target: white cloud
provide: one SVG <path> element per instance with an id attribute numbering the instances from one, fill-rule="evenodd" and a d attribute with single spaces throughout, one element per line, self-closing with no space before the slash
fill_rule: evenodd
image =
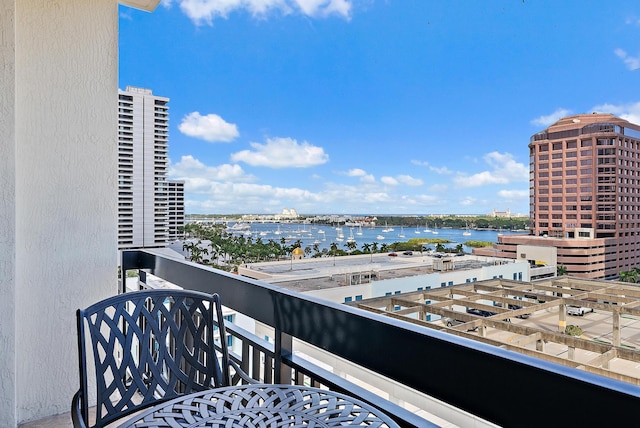
<path id="1" fill-rule="evenodd" d="M 467 196 L 469 197 L 463 198 L 463 199 L 459 201 L 460 205 L 465 206 L 471 206 L 476 204 L 478 199 L 471 197 Z"/>
<path id="2" fill-rule="evenodd" d="M 322 164 L 328 162 L 329 158 L 321 147 L 314 146 L 305 141 L 300 144 L 295 140 L 290 138 L 274 138 L 272 139 L 267 139 L 266 145 L 254 142 L 250 144 L 253 150 L 245 150 L 232 154 L 231 158 L 233 162 L 244 162 L 253 166 L 264 166 L 272 168 L 304 168 Z"/>
<path id="3" fill-rule="evenodd" d="M 198 112 L 192 112 L 185 116 L 178 128 L 183 134 L 210 142 L 231 142 L 240 135 L 236 125 L 227 122 L 219 116 L 215 114 L 210 114 L 203 116 Z"/>
<path id="4" fill-rule="evenodd" d="M 398 177 L 397 175 L 397 180 L 402 183 L 411 186 L 421 186 L 424 182 L 420 179 L 415 178 L 408 175 L 399 175 Z"/>
<path id="5" fill-rule="evenodd" d="M 538 126 L 543 126 L 545 127 L 551 125 L 560 119 L 572 113 L 571 110 L 566 109 L 562 108 L 559 108 L 549 115 L 539 117 L 532 120 L 531 121 L 532 124 Z"/>
<path id="6" fill-rule="evenodd" d="M 369 174 L 364 170 L 359 168 L 355 168 L 348 171 L 347 171 L 346 175 L 350 177 L 359 177 L 361 182 L 366 183 L 371 183 L 371 184 L 375 183 L 375 179 L 374 175 L 370 174 Z"/>
<path id="7" fill-rule="evenodd" d="M 640 124 L 640 102 L 631 103 L 618 105 L 610 104 L 604 104 L 593 107 L 592 111 L 596 112 L 609 113 L 615 115 L 619 117 L 635 124 Z"/>
<path id="8" fill-rule="evenodd" d="M 624 63 L 629 70 L 636 70 L 640 68 L 640 56 L 633 57 L 629 55 L 625 50 L 619 48 L 614 51 L 615 55 L 619 57 Z"/>
<path id="9" fill-rule="evenodd" d="M 506 184 L 514 182 L 524 182 L 528 181 L 528 167 L 521 163 L 516 162 L 511 154 L 507 153 L 491 152 L 482 157 L 491 169 L 469 176 L 460 173 L 453 181 L 460 187 L 477 187 L 496 184 Z"/>
<path id="10" fill-rule="evenodd" d="M 363 170 L 358 168 L 355 168 L 348 171 L 347 171 L 346 175 L 352 177 L 361 177 L 366 175 L 366 171 Z"/>
<path id="11" fill-rule="evenodd" d="M 384 184 L 392 186 L 396 186 L 400 183 L 395 178 L 388 176 L 384 176 L 381 178 L 381 182 Z"/>
<path id="12" fill-rule="evenodd" d="M 191 180 L 191 184 L 197 187 L 201 187 L 203 182 L 214 181 L 249 182 L 255 181 L 255 177 L 245 173 L 239 165 L 224 164 L 217 167 L 207 166 L 197 159 L 190 155 L 183 156 L 179 162 L 170 166 L 168 175 L 174 179 L 178 179 Z"/>
<path id="13" fill-rule="evenodd" d="M 412 160 L 411 163 L 412 163 L 419 166 L 425 166 L 431 171 L 441 175 L 446 175 L 451 174 L 454 172 L 452 171 L 446 167 L 438 167 L 432 166 L 429 162 L 425 161 Z"/>
<path id="14" fill-rule="evenodd" d="M 296 3 L 298 7 L 305 15 L 317 17 L 325 17 L 334 14 L 347 18 L 350 16 L 351 6 L 351 2 L 346 0 L 296 0 L 292 3 Z"/>
<path id="15" fill-rule="evenodd" d="M 225 19 L 234 11 L 246 11 L 256 18 L 263 18 L 272 12 L 278 12 L 284 15 L 296 13 L 311 17 L 324 17 L 336 15 L 349 20 L 352 6 L 351 0 L 173 0 L 164 0 L 162 4 L 166 7 L 171 7 L 173 3 L 177 3 L 182 11 L 186 15 L 197 25 L 205 24 L 212 25 L 214 19 L 220 18 Z"/>
<path id="16" fill-rule="evenodd" d="M 499 197 L 505 200 L 515 201 L 526 200 L 529 195 L 529 190 L 501 190 L 497 193 Z"/>

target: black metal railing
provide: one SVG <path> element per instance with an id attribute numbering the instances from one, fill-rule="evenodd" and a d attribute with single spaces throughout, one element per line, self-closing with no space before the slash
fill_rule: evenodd
<path id="1" fill-rule="evenodd" d="M 183 288 L 221 294 L 224 305 L 272 328 L 276 343 L 267 342 L 234 326 L 229 326 L 230 333 L 242 341 L 242 355 L 234 356 L 254 378 L 281 383 L 290 383 L 292 379 L 324 385 L 361 398 L 391 414 L 405 427 L 433 426 L 414 414 L 296 356 L 293 352 L 294 339 L 305 342 L 327 352 L 478 417 L 502 426 L 537 426 L 541 424 L 597 426 L 620 426 L 636 419 L 636 410 L 640 404 L 640 388 L 634 385 L 535 358 L 446 333 L 291 291 L 266 283 L 217 270 L 194 263 L 167 257 L 151 250 L 130 250 L 122 253 L 122 278 L 129 269 L 141 269 Z"/>

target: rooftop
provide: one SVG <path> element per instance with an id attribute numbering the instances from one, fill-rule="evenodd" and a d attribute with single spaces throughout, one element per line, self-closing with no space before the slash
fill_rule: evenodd
<path id="1" fill-rule="evenodd" d="M 561 277 L 556 279 L 528 283 L 499 279 L 369 299 L 351 303 L 353 306 L 437 330 L 443 330 L 453 334 L 567 366 L 640 385 L 640 372 L 637 367 L 640 360 L 640 287 L 629 283 Z M 579 327 L 584 331 L 578 338 L 565 334 L 565 326 L 570 324 Z M 566 315 L 569 306 L 587 308 L 583 316 Z M 496 314 L 484 317 L 468 313 L 469 307 Z M 445 324 L 448 319 L 461 320 L 449 327 Z"/>
<path id="2" fill-rule="evenodd" d="M 454 260 L 456 270 L 471 269 L 494 264 L 497 259 L 493 257 L 488 257 L 472 255 L 434 257 L 426 252 L 422 253 L 414 252 L 410 256 L 399 252 L 396 257 L 390 257 L 388 253 L 384 253 L 302 259 L 248 264 L 239 267 L 239 274 L 248 277 L 262 280 L 281 287 L 301 292 L 333 288 L 338 286 L 349 285 L 345 279 L 349 274 L 364 273 L 376 273 L 375 280 L 380 280 L 430 274 L 435 272 L 434 263 L 446 259 Z M 512 261 L 508 259 L 499 259 L 505 261 Z"/>

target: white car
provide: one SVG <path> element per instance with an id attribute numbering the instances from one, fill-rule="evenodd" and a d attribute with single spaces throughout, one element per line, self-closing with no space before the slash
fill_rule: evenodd
<path id="1" fill-rule="evenodd" d="M 567 307 L 567 314 L 569 315 L 578 316 L 582 316 L 587 313 L 592 312 L 594 312 L 592 308 L 576 306 L 571 305 Z"/>

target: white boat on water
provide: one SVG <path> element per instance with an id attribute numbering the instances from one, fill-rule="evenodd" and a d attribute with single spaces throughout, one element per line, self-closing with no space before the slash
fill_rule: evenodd
<path id="1" fill-rule="evenodd" d="M 356 242 L 356 241 L 353 235 L 353 230 L 351 227 L 349 237 L 347 238 L 347 242 Z"/>
<path id="2" fill-rule="evenodd" d="M 403 227 L 401 227 L 401 230 L 399 234 L 398 235 L 399 238 L 404 238 L 405 236 Z"/>
<path id="3" fill-rule="evenodd" d="M 462 235 L 465 236 L 470 236 L 471 234 L 470 230 L 468 226 L 468 224 L 466 224 L 465 230 Z"/>
<path id="4" fill-rule="evenodd" d="M 377 240 L 383 240 L 386 238 L 383 235 L 379 234 L 376 237 Z"/>
<path id="5" fill-rule="evenodd" d="M 385 228 L 381 231 L 384 233 L 386 233 L 394 231 L 394 229 L 389 227 L 388 226 L 386 221 L 385 223 Z"/>
<path id="6" fill-rule="evenodd" d="M 361 236 L 363 234 L 362 230 L 362 226 L 360 225 L 359 224 L 359 228 L 357 232 L 356 231 L 356 235 Z"/>
<path id="7" fill-rule="evenodd" d="M 227 228 L 227 231 L 236 232 L 250 230 L 251 226 L 249 225 L 250 224 L 238 222 Z"/>

